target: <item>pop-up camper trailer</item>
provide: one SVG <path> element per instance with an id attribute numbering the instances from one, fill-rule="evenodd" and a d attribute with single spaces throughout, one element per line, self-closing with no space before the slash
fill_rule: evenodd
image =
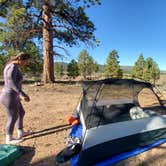
<path id="1" fill-rule="evenodd" d="M 83 95 L 78 109 L 76 113 L 80 119 L 81 129 L 82 129 L 81 134 L 80 140 L 82 144 L 80 152 L 79 152 L 76 165 L 81 166 L 89 166 L 94 165 L 108 159 L 113 156 L 152 144 L 166 137 L 166 109 L 159 96 L 155 93 L 154 88 L 151 84 L 146 82 L 138 81 L 131 79 L 104 79 L 106 80 L 92 81 L 87 81 L 83 82 Z"/>

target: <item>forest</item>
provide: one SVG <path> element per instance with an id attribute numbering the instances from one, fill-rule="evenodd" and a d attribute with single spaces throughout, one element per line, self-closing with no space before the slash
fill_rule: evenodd
<path id="1" fill-rule="evenodd" d="M 122 78 L 136 78 L 155 83 L 160 77 L 160 70 L 157 63 L 150 57 L 145 60 L 143 54 L 138 55 L 138 58 L 131 70 L 127 71 L 120 67 L 119 55 L 115 48 L 114 50 L 110 50 L 104 64 L 98 64 L 91 54 L 90 56 L 86 49 L 80 50 L 80 53 L 77 58 L 72 60 L 64 66 L 65 62 L 59 63 L 55 61 L 55 57 L 60 57 L 69 56 L 68 49 L 69 49 L 82 43 L 90 47 L 99 46 L 100 42 L 94 37 L 95 25 L 90 20 L 85 12 L 85 8 L 93 7 L 95 5 L 101 5 L 100 0 L 86 0 L 82 2 L 78 0 L 74 2 L 70 1 L 48 1 L 46 0 L 41 2 L 36 0 L 29 0 L 25 1 L 17 0 L 12 1 L 2 0 L 0 2 L 0 75 L 2 76 L 4 66 L 11 57 L 15 56 L 18 52 L 23 51 L 28 53 L 32 56 L 32 60 L 29 66 L 22 69 L 26 78 L 34 78 L 34 81 L 38 80 L 44 83 L 52 83 L 57 79 L 77 79 L 81 80 L 92 79 L 97 79 L 113 77 Z M 62 50 L 64 54 L 57 52 L 58 49 Z"/>

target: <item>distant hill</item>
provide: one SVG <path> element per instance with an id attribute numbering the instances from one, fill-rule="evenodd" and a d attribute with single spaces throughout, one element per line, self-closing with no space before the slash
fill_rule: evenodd
<path id="1" fill-rule="evenodd" d="M 131 73 L 131 72 L 133 68 L 133 66 L 120 66 L 120 67 L 123 71 L 125 73 Z M 99 64 L 99 71 L 102 71 L 104 66 L 104 65 Z M 160 70 L 161 74 L 166 74 L 166 71 L 164 70 Z"/>
<path id="2" fill-rule="evenodd" d="M 120 65 L 121 69 L 128 71 L 131 71 L 133 67 L 134 66 L 121 66 Z"/>
<path id="3" fill-rule="evenodd" d="M 120 66 L 124 73 L 131 73 L 131 72 L 133 68 L 133 66 Z M 68 63 L 64 62 L 55 62 L 58 63 L 63 66 L 64 70 L 68 69 L 67 68 Z M 99 64 L 99 72 L 102 72 L 104 67 L 104 65 Z M 162 73 L 160 74 L 166 74 L 166 71 L 164 70 L 159 71 Z"/>
<path id="4" fill-rule="evenodd" d="M 166 74 L 166 71 L 164 70 L 160 70 L 161 75 L 162 74 Z"/>
<path id="5" fill-rule="evenodd" d="M 130 73 L 133 67 L 134 66 L 120 66 L 124 73 Z M 103 71 L 104 65 L 99 64 L 99 71 Z"/>
<path id="6" fill-rule="evenodd" d="M 133 66 L 120 66 L 124 73 L 131 73 L 131 72 L 133 68 Z"/>

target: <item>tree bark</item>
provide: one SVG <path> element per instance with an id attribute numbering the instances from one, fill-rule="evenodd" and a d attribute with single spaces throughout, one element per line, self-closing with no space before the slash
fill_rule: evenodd
<path id="1" fill-rule="evenodd" d="M 44 84 L 47 83 L 53 83 L 54 81 L 54 69 L 53 46 L 53 33 L 51 24 L 52 20 L 52 17 L 50 11 L 50 4 L 49 0 L 43 0 L 43 10 L 42 14 L 43 22 L 43 55 L 44 59 L 43 66 L 43 80 Z"/>

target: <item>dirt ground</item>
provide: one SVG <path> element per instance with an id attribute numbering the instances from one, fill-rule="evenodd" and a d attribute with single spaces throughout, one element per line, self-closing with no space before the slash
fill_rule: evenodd
<path id="1" fill-rule="evenodd" d="M 25 92 L 30 95 L 31 101 L 28 103 L 22 102 L 24 106 L 26 113 L 24 121 L 24 126 L 26 130 L 30 130 L 34 132 L 34 134 L 30 136 L 26 137 L 25 141 L 19 144 L 23 147 L 24 153 L 21 157 L 12 164 L 12 166 L 55 166 L 55 157 L 57 153 L 65 147 L 65 137 L 68 135 L 70 126 L 68 126 L 66 120 L 66 116 L 74 112 L 81 94 L 81 89 L 80 85 L 56 84 L 52 85 L 40 86 L 36 86 L 32 84 L 23 85 Z M 152 166 L 166 166 L 166 160 L 165 158 L 166 154 L 166 143 L 160 146 L 136 156 L 116 164 L 116 166 L 143 166 L 147 165 Z M 0 143 L 3 144 L 5 139 L 5 129 L 6 117 L 3 106 L 0 106 Z M 68 166 L 71 164 L 67 163 L 62 166 Z M 0 90 L 2 87 L 0 85 Z"/>
<path id="2" fill-rule="evenodd" d="M 26 138 L 26 140 L 20 144 L 25 150 L 25 154 L 18 160 L 14 164 L 14 166 L 26 166 L 30 165 L 37 166 L 41 165 L 44 166 L 53 166 L 55 162 L 54 162 L 56 154 L 65 147 L 65 138 L 68 134 L 70 126 L 67 125 L 66 117 L 73 112 L 76 107 L 79 98 L 81 93 L 81 89 L 80 86 L 72 85 L 55 84 L 55 85 L 40 86 L 28 85 L 23 86 L 25 92 L 30 96 L 31 100 L 29 103 L 25 102 L 22 102 L 24 106 L 26 112 L 24 120 L 24 126 L 26 130 L 30 130 L 34 132 L 34 134 Z M 6 120 L 6 116 L 3 108 L 1 105 L 0 110 L 0 143 L 3 144 L 5 139 L 5 129 L 4 131 Z"/>

